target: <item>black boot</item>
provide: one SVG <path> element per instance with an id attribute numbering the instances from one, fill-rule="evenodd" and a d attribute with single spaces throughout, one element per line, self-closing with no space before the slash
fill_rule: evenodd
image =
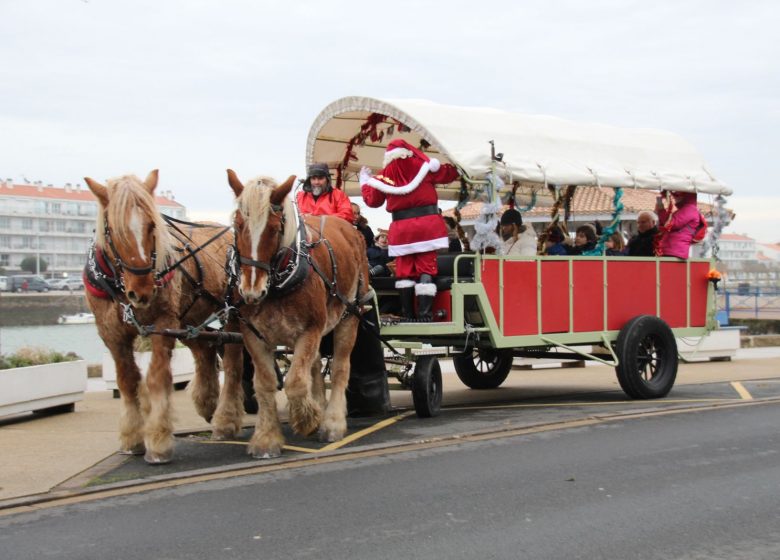
<path id="1" fill-rule="evenodd" d="M 433 318 L 432 308 L 434 299 L 434 296 L 428 295 L 417 295 L 417 320 L 420 322 L 431 322 Z"/>
<path id="2" fill-rule="evenodd" d="M 359 326 L 356 341 L 350 359 L 351 368 L 349 381 L 346 392 L 348 415 L 352 417 L 380 415 L 387 413 L 391 408 L 387 376 L 384 359 L 383 349 L 378 337 L 379 329 L 379 318 L 374 308 L 364 315 L 364 319 Z"/>
<path id="3" fill-rule="evenodd" d="M 436 286 L 433 282 L 433 277 L 428 274 L 421 274 L 419 282 L 415 287 L 417 299 L 417 312 L 416 317 L 419 322 L 430 322 L 433 318 L 432 308 L 435 295 L 437 290 Z"/>
<path id="4" fill-rule="evenodd" d="M 414 306 L 415 290 L 414 285 L 410 287 L 402 288 L 398 289 L 401 306 L 401 314 L 404 319 L 409 320 L 414 319 L 415 315 L 414 310 Z"/>

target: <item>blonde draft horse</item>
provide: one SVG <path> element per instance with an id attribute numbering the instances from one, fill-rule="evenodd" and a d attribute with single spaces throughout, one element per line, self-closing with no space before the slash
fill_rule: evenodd
<path id="1" fill-rule="evenodd" d="M 275 399 L 277 381 L 274 371 L 274 351 L 277 346 L 286 346 L 294 350 L 284 389 L 288 400 L 290 425 L 298 434 L 309 435 L 318 428 L 321 441 L 339 441 L 346 433 L 346 403 L 345 392 L 350 370 L 350 355 L 356 339 L 359 318 L 347 311 L 341 299 L 334 295 L 314 268 L 318 268 L 349 302 L 364 298 L 370 289 L 365 243 L 353 226 L 338 217 L 306 216 L 307 236 L 315 245 L 309 250 L 313 266 L 299 287 L 287 294 L 275 295 L 269 275 L 275 255 L 283 248 L 293 246 L 296 233 L 296 213 L 289 194 L 295 179 L 294 175 L 280 185 L 268 177 L 257 177 L 244 185 L 232 170 L 228 170 L 228 181 L 237 199 L 234 221 L 236 244 L 241 263 L 239 291 L 247 305 L 242 308 L 242 315 L 256 329 L 257 335 L 242 323 L 243 342 L 252 357 L 255 368 L 254 384 L 259 407 L 256 428 L 247 452 L 256 458 L 279 457 L 284 442 Z M 331 394 L 327 405 L 319 352 L 320 339 L 331 330 L 334 334 L 334 350 L 331 373 Z"/>
<path id="2" fill-rule="evenodd" d="M 228 231 L 197 253 L 197 258 L 188 258 L 173 272 L 165 274 L 166 266 L 188 254 L 182 247 L 187 240 L 169 230 L 162 218 L 155 203 L 154 192 L 158 182 L 158 172 L 154 169 L 143 182 L 132 174 L 108 180 L 105 186 L 89 178 L 84 179 L 99 203 L 96 228 L 96 249 L 114 270 L 121 289 L 116 301 L 108 297 L 99 297 L 87 289 L 86 300 L 95 317 L 99 334 L 115 361 L 118 387 L 121 397 L 120 430 L 120 453 L 143 454 L 150 464 L 166 463 L 172 459 L 174 444 L 171 402 L 172 378 L 170 363 L 175 339 L 152 335 L 152 358 L 144 384 L 133 354 L 133 342 L 139 334 L 137 328 L 124 322 L 121 303 L 129 302 L 140 325 L 153 325 L 155 330 L 200 325 L 215 309 L 215 303 L 197 290 L 184 276 L 182 268 L 194 279 L 199 278 L 198 261 L 202 270 L 202 288 L 220 299 L 226 292 L 227 276 L 224 272 L 227 251 L 233 242 L 233 235 Z M 243 414 L 243 392 L 241 387 L 242 345 L 226 344 L 223 361 L 225 376 L 224 390 L 220 393 L 217 365 L 217 349 L 206 342 L 190 339 L 182 341 L 194 354 L 196 372 L 190 390 L 197 412 L 208 421 L 213 421 L 215 439 L 230 438 L 240 431 Z M 202 245 L 219 231 L 219 224 L 203 224 L 210 227 L 191 228 L 189 245 Z M 238 331 L 237 324 L 230 323 L 226 330 Z"/>

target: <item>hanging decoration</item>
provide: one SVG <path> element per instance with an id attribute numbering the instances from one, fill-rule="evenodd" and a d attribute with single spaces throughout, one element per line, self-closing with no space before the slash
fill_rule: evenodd
<path id="1" fill-rule="evenodd" d="M 499 223 L 497 215 L 501 207 L 500 201 L 496 200 L 493 202 L 486 202 L 481 206 L 479 218 L 474 223 L 475 234 L 470 243 L 472 251 L 483 251 L 489 248 L 494 248 L 498 254 L 501 247 L 501 242 L 496 232 Z"/>
<path id="2" fill-rule="evenodd" d="M 462 216 L 459 208 L 455 207 L 454 212 L 453 211 L 456 224 L 456 233 L 460 241 L 464 252 L 470 252 L 470 242 L 467 235 L 465 231 L 461 225 Z"/>
<path id="3" fill-rule="evenodd" d="M 613 202 L 614 209 L 611 222 L 607 226 L 603 228 L 601 235 L 595 248 L 589 251 L 583 251 L 582 256 L 600 256 L 604 254 L 606 241 L 617 231 L 621 218 L 624 207 L 622 202 L 623 190 L 620 186 L 615 191 Z"/>
<path id="4" fill-rule="evenodd" d="M 335 187 L 341 189 L 343 186 L 343 174 L 350 162 L 359 160 L 356 154 L 356 146 L 364 146 L 367 140 L 376 143 L 381 142 L 386 134 L 392 136 L 397 126 L 398 133 L 409 132 L 411 129 L 399 121 L 390 117 L 377 113 L 372 113 L 361 126 L 359 132 L 348 141 L 343 158 L 336 171 Z M 378 130 L 379 125 L 388 122 L 392 124 L 383 131 Z"/>
<path id="5" fill-rule="evenodd" d="M 708 235 L 699 248 L 700 256 L 706 256 L 707 252 L 711 250 L 712 257 L 717 261 L 719 260 L 719 248 L 718 241 L 724 228 L 728 226 L 731 220 L 731 215 L 729 211 L 725 206 L 726 200 L 722 195 L 718 195 L 715 199 L 715 204 L 712 213 L 712 227 Z"/>

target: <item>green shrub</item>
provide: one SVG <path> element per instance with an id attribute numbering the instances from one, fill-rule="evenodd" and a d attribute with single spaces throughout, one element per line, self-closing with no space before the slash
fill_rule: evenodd
<path id="1" fill-rule="evenodd" d="M 82 358 L 72 352 L 64 354 L 60 352 L 38 347 L 25 347 L 18 350 L 16 353 L 8 355 L 0 355 L 0 369 L 6 369 L 48 364 L 79 360 Z"/>

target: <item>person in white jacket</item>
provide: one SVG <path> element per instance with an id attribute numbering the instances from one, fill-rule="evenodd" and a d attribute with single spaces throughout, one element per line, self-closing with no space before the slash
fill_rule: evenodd
<path id="1" fill-rule="evenodd" d="M 537 254 L 537 239 L 533 228 L 528 226 L 523 225 L 521 213 L 516 210 L 510 208 L 502 214 L 500 221 L 500 229 L 503 240 L 503 255 L 534 256 Z"/>

